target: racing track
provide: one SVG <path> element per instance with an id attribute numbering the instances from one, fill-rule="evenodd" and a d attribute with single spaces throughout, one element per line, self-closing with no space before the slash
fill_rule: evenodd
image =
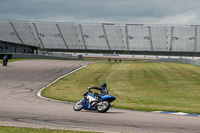
<path id="1" fill-rule="evenodd" d="M 200 133 L 200 117 L 188 116 L 182 116 L 163 114 L 157 114 L 150 112 L 132 111 L 128 110 L 116 109 L 112 108 L 106 113 L 101 114 L 94 111 L 84 111 L 76 112 L 72 110 L 73 104 L 65 102 L 58 102 L 46 100 L 42 99 L 37 96 L 38 91 L 45 86 L 59 77 L 79 67 L 90 63 L 89 62 L 71 61 L 45 60 L 29 60 L 27 61 L 21 61 L 9 63 L 7 67 L 0 66 L 0 125 L 7 126 L 32 127 L 41 128 L 63 129 L 82 130 L 98 131 L 115 132 L 134 132 L 147 133 L 166 132 L 195 133 Z"/>

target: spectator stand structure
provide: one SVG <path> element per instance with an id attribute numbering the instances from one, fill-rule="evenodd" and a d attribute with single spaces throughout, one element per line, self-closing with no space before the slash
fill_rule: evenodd
<path id="1" fill-rule="evenodd" d="M 0 52 L 6 52 L 6 47 L 8 49 L 12 49 L 11 52 L 28 52 L 26 49 L 23 51 L 24 48 L 20 47 L 16 47 L 16 44 L 19 46 L 23 46 L 30 47 L 33 51 L 38 49 L 58 51 L 67 51 L 100 52 L 104 52 L 108 53 L 115 52 L 120 52 L 118 53 L 126 52 L 131 54 L 156 55 L 166 55 L 199 56 L 200 52 L 200 25 L 188 25 L 184 26 L 168 25 L 125 24 L 125 25 L 120 24 L 106 23 L 93 24 L 89 23 L 67 23 L 45 22 L 34 22 L 12 21 L 0 21 L 0 40 L 3 42 L 7 42 L 15 44 L 15 45 L 4 45 L 6 44 L 0 46 Z"/>

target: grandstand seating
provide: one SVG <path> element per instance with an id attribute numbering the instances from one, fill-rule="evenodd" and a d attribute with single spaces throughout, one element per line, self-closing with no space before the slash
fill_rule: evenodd
<path id="1" fill-rule="evenodd" d="M 134 25 L 129 24 L 125 25 L 113 24 L 97 24 L 75 23 L 66 23 L 44 22 L 38 22 L 4 21 L 0 21 L 0 40 L 20 44 L 40 47 L 46 49 L 81 50 L 96 50 L 129 51 L 169 51 L 176 52 L 174 51 L 183 52 L 200 52 L 200 27 L 196 26 L 180 26 L 146 25 Z"/>
<path id="2" fill-rule="evenodd" d="M 34 30 L 33 31 L 29 23 L 14 22 L 12 23 L 21 39 L 23 43 L 24 44 L 34 46 L 40 46 L 38 40 L 37 38 L 36 40 L 34 33 L 33 34 Z"/>
<path id="3" fill-rule="evenodd" d="M 152 27 L 151 30 L 152 38 L 153 50 L 156 51 L 167 51 L 169 46 L 168 47 L 167 40 L 167 34 L 166 30 L 167 31 L 166 27 Z"/>
<path id="4" fill-rule="evenodd" d="M 185 30 L 185 42 L 184 40 L 185 48 L 185 52 L 186 50 L 189 51 L 196 51 L 195 44 L 195 38 L 194 40 L 195 34 L 195 27 L 186 27 Z"/>
<path id="5" fill-rule="evenodd" d="M 82 25 L 83 30 L 83 34 L 86 44 L 86 45 L 88 49 L 99 50 L 107 50 L 108 48 L 108 46 L 106 42 L 105 37 L 102 26 L 100 25 L 90 25 L 92 24 L 87 25 L 83 24 L 85 25 Z"/>
<path id="6" fill-rule="evenodd" d="M 52 48 L 57 49 L 66 49 L 66 47 L 62 39 L 57 27 L 56 28 L 56 24 L 52 23 L 37 23 L 36 26 L 38 31 L 39 37 L 40 37 L 45 48 L 50 49 Z"/>
<path id="7" fill-rule="evenodd" d="M 15 32 L 13 28 L 9 22 L 0 22 L 0 40 L 11 42 L 16 43 L 21 43 L 18 37 L 17 38 L 17 33 Z"/>
<path id="8" fill-rule="evenodd" d="M 197 42 L 196 47 L 196 51 L 200 52 L 200 36 L 199 38 L 200 32 L 200 27 L 198 27 L 197 30 L 197 35 L 198 35 L 196 39 Z"/>
<path id="9" fill-rule="evenodd" d="M 105 25 L 105 30 L 108 40 L 111 50 L 125 50 L 125 44 L 124 46 L 122 39 L 123 41 L 122 37 L 121 28 L 119 26 L 111 25 Z"/>
<path id="10" fill-rule="evenodd" d="M 128 26 L 128 34 L 130 37 L 134 37 L 131 39 L 129 39 L 129 46 L 130 50 L 139 51 L 151 51 L 150 41 L 149 38 L 150 40 L 149 36 L 149 32 L 148 27 L 140 26 Z"/>
<path id="11" fill-rule="evenodd" d="M 63 37 L 66 42 L 66 45 L 67 43 L 69 49 L 84 49 L 83 39 L 82 41 L 82 39 L 79 25 L 72 24 L 68 24 L 62 23 L 60 24 L 58 24 L 61 30 Z"/>

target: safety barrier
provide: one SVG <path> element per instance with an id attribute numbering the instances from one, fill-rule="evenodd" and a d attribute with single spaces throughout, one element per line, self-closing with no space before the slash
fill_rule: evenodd
<path id="1" fill-rule="evenodd" d="M 5 54 L 0 54 L 0 59 L 3 58 L 4 55 L 8 55 L 9 59 L 25 58 L 29 58 L 40 59 L 52 59 L 67 60 L 83 60 L 83 58 L 76 58 L 72 57 L 72 54 L 66 54 L 63 56 L 60 55 L 60 57 L 58 54 L 54 55 L 47 55 L 33 54 L 28 54 L 14 53 L 7 53 Z"/>
<path id="2" fill-rule="evenodd" d="M 197 66 L 200 66 L 200 60 L 185 59 L 183 58 L 171 58 L 163 59 L 165 58 L 162 59 L 148 60 L 143 61 L 146 62 L 180 62 L 190 64 Z"/>

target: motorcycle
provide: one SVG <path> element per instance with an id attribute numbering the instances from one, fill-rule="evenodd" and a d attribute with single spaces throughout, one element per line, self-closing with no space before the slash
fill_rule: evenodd
<path id="1" fill-rule="evenodd" d="M 3 60 L 3 66 L 7 66 L 7 61 L 5 60 Z"/>
<path id="2" fill-rule="evenodd" d="M 84 97 L 84 98 L 80 100 L 76 103 L 74 104 L 73 108 L 75 111 L 79 111 L 83 109 L 88 110 L 95 110 L 99 112 L 100 113 L 104 113 L 108 111 L 111 106 L 111 104 L 110 103 L 114 101 L 116 98 L 114 96 L 110 95 L 100 95 L 97 93 L 93 93 L 89 88 L 87 93 L 86 91 L 83 95 Z"/>

